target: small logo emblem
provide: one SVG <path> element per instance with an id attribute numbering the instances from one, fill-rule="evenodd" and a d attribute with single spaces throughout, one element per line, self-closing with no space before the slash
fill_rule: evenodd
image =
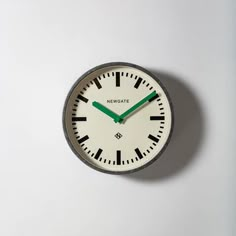
<path id="1" fill-rule="evenodd" d="M 119 133 L 115 134 L 115 137 L 118 139 L 120 139 L 122 136 L 123 135 L 118 132 Z"/>

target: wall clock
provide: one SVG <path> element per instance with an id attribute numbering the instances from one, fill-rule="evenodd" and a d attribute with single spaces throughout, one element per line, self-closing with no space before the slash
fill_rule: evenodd
<path id="1" fill-rule="evenodd" d="M 139 66 L 133 64 L 121 62 L 114 62 L 101 65 L 90 70 L 80 77 L 75 83 L 69 92 L 65 102 L 63 113 L 63 126 L 66 139 L 73 152 L 85 163 L 89 166 L 95 169 L 106 173 L 117 174 L 130 173 L 141 169 L 149 165 L 160 156 L 169 142 L 173 126 L 173 115 L 171 101 L 165 88 L 155 76 L 145 69 Z"/>

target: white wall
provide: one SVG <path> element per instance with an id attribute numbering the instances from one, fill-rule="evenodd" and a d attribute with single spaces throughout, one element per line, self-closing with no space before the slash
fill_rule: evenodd
<path id="1" fill-rule="evenodd" d="M 157 0 L 127 0 L 123 1 L 103 0 L 98 1 L 94 0 L 39 0 L 0 0 L 0 142 L 0 235 L 9 236 L 88 236 L 92 235 L 107 236 L 133 235 L 138 236 L 147 235 L 180 236 L 184 235 L 199 236 L 224 236 L 235 235 L 235 168 L 235 89 L 236 84 L 234 63 L 235 59 L 235 4 L 229 0 Z M 124 61 L 139 64 L 157 74 L 169 90 L 174 103 L 176 114 L 176 125 L 172 141 L 160 160 L 145 170 L 128 176 L 115 176 L 99 173 L 87 167 L 72 153 L 65 140 L 62 129 L 62 110 L 65 97 L 75 80 L 83 73 L 94 66 L 110 61 Z"/>

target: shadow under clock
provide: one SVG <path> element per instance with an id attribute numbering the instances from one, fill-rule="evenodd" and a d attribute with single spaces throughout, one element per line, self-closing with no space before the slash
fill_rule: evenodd
<path id="1" fill-rule="evenodd" d="M 193 160 L 201 146 L 204 136 L 204 114 L 197 98 L 193 91 L 176 76 L 167 72 L 160 71 L 149 69 L 155 75 L 156 75 L 167 89 L 171 98 L 173 104 L 175 121 L 172 137 L 166 149 L 158 160 L 148 167 L 138 172 L 132 173 L 123 177 L 139 181 L 155 181 L 172 177 L 178 174 L 190 165 L 193 161 Z"/>

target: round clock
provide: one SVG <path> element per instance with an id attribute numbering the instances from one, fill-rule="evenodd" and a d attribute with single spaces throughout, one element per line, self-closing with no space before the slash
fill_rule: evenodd
<path id="1" fill-rule="evenodd" d="M 75 83 L 69 92 L 65 102 L 63 114 L 63 126 L 66 139 L 73 152 L 85 163 L 89 166 L 95 169 L 106 173 L 119 174 L 134 172 L 147 166 L 158 158 L 169 142 L 173 126 L 173 115 L 171 102 L 166 90 L 159 80 L 155 76 L 145 69 L 139 66 L 133 64 L 121 62 L 114 62 L 101 65 L 90 70 L 80 77 Z"/>

